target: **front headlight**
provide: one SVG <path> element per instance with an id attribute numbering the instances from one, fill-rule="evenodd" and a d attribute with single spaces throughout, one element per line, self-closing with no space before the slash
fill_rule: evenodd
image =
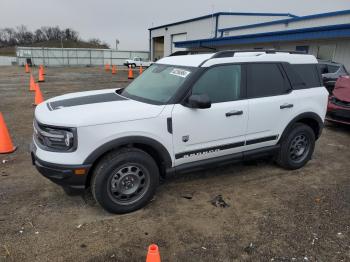
<path id="1" fill-rule="evenodd" d="M 42 125 L 35 121 L 34 122 L 34 136 L 38 145 L 43 147 L 47 150 L 58 151 L 72 151 L 76 149 L 76 129 L 74 128 L 55 127 Z"/>

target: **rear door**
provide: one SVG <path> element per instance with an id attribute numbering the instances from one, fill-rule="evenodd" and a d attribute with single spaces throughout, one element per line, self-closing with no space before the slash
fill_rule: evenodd
<path id="1" fill-rule="evenodd" d="M 198 109 L 190 108 L 180 104 L 176 104 L 173 109 L 172 115 L 173 131 L 173 141 L 175 156 L 175 165 L 192 162 L 239 152 L 244 150 L 245 135 L 248 117 L 248 105 L 247 100 L 242 99 L 244 96 L 245 85 L 244 81 L 245 71 L 241 65 L 220 65 L 207 69 L 192 87 L 192 94 L 207 94 L 212 102 L 211 107 L 206 109 Z"/>
<path id="2" fill-rule="evenodd" d="M 249 111 L 249 116 L 246 139 L 246 149 L 248 150 L 276 144 L 285 127 L 293 117 L 297 98 L 292 91 L 290 84 L 281 64 L 275 63 L 255 63 L 253 64 L 249 64 L 247 70 L 247 92 Z"/>

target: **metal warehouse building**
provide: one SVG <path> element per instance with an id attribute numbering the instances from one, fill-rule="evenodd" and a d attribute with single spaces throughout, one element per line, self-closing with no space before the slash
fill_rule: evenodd
<path id="1" fill-rule="evenodd" d="M 318 59 L 330 60 L 342 63 L 350 70 L 350 10 L 339 11 L 326 13 L 303 16 L 298 16 L 288 13 L 251 13 L 221 12 L 195 18 L 155 27 L 149 29 L 150 39 L 150 47 L 151 59 L 156 60 L 162 57 L 181 50 L 193 50 L 193 51 L 214 49 L 218 50 L 229 49 L 259 49 L 263 48 L 284 49 L 302 51 L 315 55 Z"/>

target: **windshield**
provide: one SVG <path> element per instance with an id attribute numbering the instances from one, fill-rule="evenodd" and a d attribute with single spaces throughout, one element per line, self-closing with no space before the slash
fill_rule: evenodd
<path id="1" fill-rule="evenodd" d="M 192 67 L 182 67 L 169 65 L 153 64 L 138 77 L 126 88 L 122 91 L 122 95 L 129 98 L 146 102 L 154 103 L 159 104 L 164 104 L 168 102 L 179 89 L 187 78 L 193 73 L 196 68 Z"/>

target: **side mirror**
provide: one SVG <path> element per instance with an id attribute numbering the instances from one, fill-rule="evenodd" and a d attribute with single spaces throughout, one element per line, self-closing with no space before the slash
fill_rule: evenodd
<path id="1" fill-rule="evenodd" d="M 203 109 L 210 108 L 211 106 L 211 101 L 208 95 L 206 94 L 193 94 L 188 98 L 187 103 L 187 104 L 190 108 L 194 108 Z"/>

